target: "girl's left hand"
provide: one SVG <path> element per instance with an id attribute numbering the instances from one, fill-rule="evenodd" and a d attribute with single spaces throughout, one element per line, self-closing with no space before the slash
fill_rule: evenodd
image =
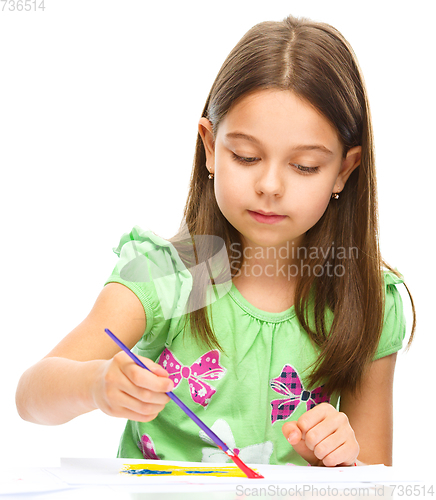
<path id="1" fill-rule="evenodd" d="M 330 403 L 321 403 L 303 414 L 298 420 L 285 423 L 282 427 L 283 434 L 299 455 L 312 465 L 337 466 L 351 465 L 356 464 L 360 449 L 353 430 L 345 413 L 337 411 Z"/>

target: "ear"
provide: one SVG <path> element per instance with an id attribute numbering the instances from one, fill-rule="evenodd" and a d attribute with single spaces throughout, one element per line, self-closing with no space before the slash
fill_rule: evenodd
<path id="1" fill-rule="evenodd" d="M 344 188 L 347 181 L 352 172 L 360 165 L 361 159 L 361 146 L 355 146 L 349 150 L 346 156 L 342 161 L 341 169 L 337 177 L 335 184 L 335 192 L 341 192 Z"/>
<path id="2" fill-rule="evenodd" d="M 213 128 L 211 122 L 207 118 L 203 117 L 199 119 L 198 130 L 201 137 L 204 147 L 206 155 L 206 166 L 210 173 L 214 173 L 214 162 L 215 158 L 214 149 L 215 147 L 213 135 Z"/>

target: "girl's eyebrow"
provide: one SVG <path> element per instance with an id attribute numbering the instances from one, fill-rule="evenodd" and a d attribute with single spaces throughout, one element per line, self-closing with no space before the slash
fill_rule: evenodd
<path id="1" fill-rule="evenodd" d="M 293 150 L 296 151 L 315 150 L 330 156 L 334 156 L 334 153 L 322 144 L 302 144 L 294 146 Z M 247 140 L 253 142 L 257 144 L 262 145 L 260 141 L 253 136 L 239 132 L 230 132 L 225 135 L 225 138 L 230 138 Z"/>

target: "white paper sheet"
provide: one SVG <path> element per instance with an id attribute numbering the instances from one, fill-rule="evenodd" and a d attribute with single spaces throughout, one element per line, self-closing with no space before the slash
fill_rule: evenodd
<path id="1" fill-rule="evenodd" d="M 71 488 L 68 484 L 40 468 L 20 467 L 10 467 L 0 471 L 0 495 L 23 493 L 45 492 L 65 490 Z"/>
<path id="2" fill-rule="evenodd" d="M 211 476 L 142 476 L 121 474 L 120 470 L 127 464 L 157 464 L 154 460 L 113 459 L 61 458 L 61 468 L 51 468 L 45 469 L 53 474 L 59 479 L 71 485 L 147 485 L 226 484 L 287 484 L 304 483 L 308 484 L 319 483 L 367 483 L 408 482 L 417 481 L 421 479 L 404 471 L 382 465 L 377 465 L 354 467 L 337 467 L 333 468 L 317 467 L 281 466 L 258 464 L 246 464 L 262 473 L 265 479 L 230 478 Z M 164 465 L 174 465 L 186 467 L 205 467 L 205 463 L 190 462 L 158 461 Z M 208 467 L 222 467 L 222 464 L 207 464 Z"/>

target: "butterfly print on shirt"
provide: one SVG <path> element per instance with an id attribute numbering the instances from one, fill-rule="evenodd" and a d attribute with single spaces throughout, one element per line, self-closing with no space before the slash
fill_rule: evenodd
<path id="1" fill-rule="evenodd" d="M 319 403 L 330 401 L 330 396 L 323 391 L 323 386 L 318 387 L 311 392 L 305 389 L 297 372 L 291 365 L 285 365 L 278 377 L 270 380 L 270 386 L 276 392 L 284 396 L 284 398 L 271 400 L 271 423 L 273 424 L 278 420 L 285 420 L 291 416 L 294 411 L 302 402 L 306 403 L 306 409 L 309 410 Z"/>
<path id="2" fill-rule="evenodd" d="M 219 350 L 212 350 L 204 354 L 193 363 L 190 367 L 182 365 L 168 348 L 164 349 L 159 358 L 158 363 L 168 372 L 170 377 L 174 384 L 174 389 L 177 387 L 183 378 L 187 379 L 193 401 L 206 408 L 217 390 L 206 381 L 220 379 L 226 374 L 226 369 L 219 364 Z"/>

